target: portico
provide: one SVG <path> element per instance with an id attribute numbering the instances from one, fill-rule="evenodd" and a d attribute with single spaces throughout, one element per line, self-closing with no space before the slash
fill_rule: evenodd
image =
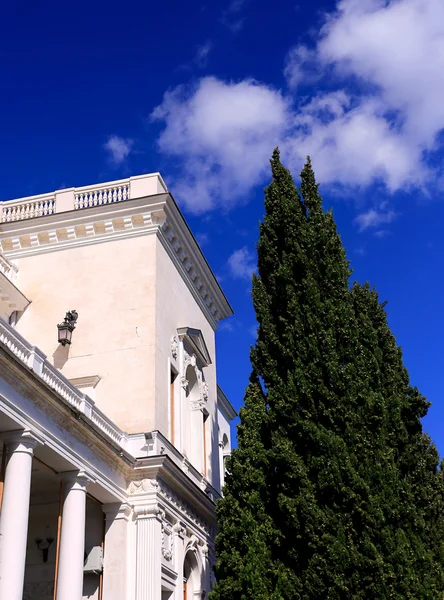
<path id="1" fill-rule="evenodd" d="M 44 440 L 29 430 L 16 430 L 2 435 L 3 447 L 3 467 L 0 500 L 0 597 L 15 600 L 34 598 L 45 600 L 80 600 L 87 592 L 89 598 L 101 598 L 102 573 L 101 566 L 97 573 L 84 573 L 85 552 L 89 552 L 93 547 L 104 548 L 104 507 L 109 506 L 86 494 L 88 485 L 95 483 L 93 477 L 82 470 L 73 470 L 58 472 L 37 457 L 44 456 L 47 461 L 51 453 L 44 450 Z M 88 528 L 85 532 L 85 525 L 88 518 Z M 110 499 L 106 493 L 101 498 Z"/>

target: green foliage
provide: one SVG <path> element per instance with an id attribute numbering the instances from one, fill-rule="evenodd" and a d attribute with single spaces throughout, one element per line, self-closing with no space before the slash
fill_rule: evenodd
<path id="1" fill-rule="evenodd" d="M 385 312 L 376 292 L 367 285 L 348 285 L 351 271 L 331 212 L 324 212 L 309 159 L 301 174 L 300 193 L 275 149 L 271 162 L 272 180 L 265 193 L 265 213 L 258 245 L 258 274 L 253 276 L 253 301 L 259 326 L 257 340 L 251 352 L 253 372 L 240 415 L 238 445 L 229 462 L 224 497 L 217 505 L 218 522 L 216 579 L 210 600 L 442 599 L 444 591 L 444 484 L 435 447 L 423 433 L 420 419 L 427 413 L 428 403 L 410 383 L 398 346 L 388 326 Z"/>

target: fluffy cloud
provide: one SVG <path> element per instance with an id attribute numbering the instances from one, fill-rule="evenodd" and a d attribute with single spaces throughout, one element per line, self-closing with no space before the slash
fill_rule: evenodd
<path id="1" fill-rule="evenodd" d="M 190 210 L 197 213 L 222 205 L 228 208 L 247 195 L 251 188 L 263 180 L 272 148 L 280 141 L 290 117 L 287 104 L 281 93 L 251 80 L 228 84 L 211 76 L 200 80 L 195 88 L 180 87 L 165 94 L 163 101 L 152 113 L 152 119 L 163 121 L 165 126 L 158 140 L 160 150 L 167 155 L 180 157 L 184 161 L 181 176 L 174 187 L 174 191 Z"/>
<path id="2" fill-rule="evenodd" d="M 123 138 L 112 134 L 104 145 L 105 150 L 108 152 L 111 162 L 116 165 L 121 165 L 127 158 L 132 150 L 133 142 L 132 140 Z"/>
<path id="3" fill-rule="evenodd" d="M 249 251 L 247 247 L 243 247 L 233 252 L 229 258 L 227 263 L 229 271 L 232 277 L 240 279 L 246 279 L 250 280 L 254 271 L 256 268 L 256 257 Z"/>
<path id="4" fill-rule="evenodd" d="M 367 185 L 376 180 L 382 180 L 391 191 L 408 186 L 421 186 L 430 175 L 426 161 L 428 152 L 436 150 L 437 136 L 444 127 L 444 80 L 442 76 L 444 65 L 444 3 L 440 0 L 341 0 L 333 14 L 328 15 L 313 48 L 298 46 L 289 53 L 285 70 L 288 83 L 293 87 L 317 77 L 321 83 L 324 74 L 333 79 L 338 89 L 344 94 L 343 111 L 326 121 L 317 113 L 309 124 L 303 141 L 312 154 L 321 176 L 328 182 L 334 180 L 347 184 Z M 324 101 L 338 93 L 334 92 L 324 96 Z M 330 154 L 331 164 L 327 164 L 326 154 Z"/>
<path id="5" fill-rule="evenodd" d="M 358 225 L 359 229 L 361 232 L 371 228 L 377 228 L 383 225 L 388 225 L 397 217 L 397 213 L 393 210 L 388 208 L 384 202 L 379 208 L 373 208 L 365 212 L 360 213 L 355 219 L 355 221 Z M 375 233 L 381 237 L 383 235 L 383 230 L 380 230 Z"/>
<path id="6" fill-rule="evenodd" d="M 311 46 L 297 46 L 288 53 L 284 71 L 289 89 L 284 93 L 265 84 L 250 80 L 227 82 L 211 77 L 202 79 L 192 88 L 178 88 L 166 94 L 151 116 L 163 124 L 158 146 L 163 153 L 178 158 L 183 166 L 175 190 L 179 199 L 196 213 L 220 206 L 227 208 L 247 197 L 252 188 L 268 179 L 268 160 L 274 146 L 279 145 L 284 159 L 292 169 L 299 171 L 306 155 L 311 154 L 319 181 L 324 184 L 354 189 L 375 184 L 383 184 L 389 192 L 414 187 L 423 189 L 436 176 L 428 162 L 429 155 L 439 149 L 439 135 L 444 126 L 444 3 L 440 0 L 341 0 L 333 13 L 328 14 Z M 363 218 L 356 222 L 362 230 L 370 227 Z M 379 216 L 388 214 L 379 208 L 373 209 Z"/>

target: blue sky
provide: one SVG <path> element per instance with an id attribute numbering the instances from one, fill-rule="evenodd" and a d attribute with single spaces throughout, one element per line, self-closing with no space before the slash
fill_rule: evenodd
<path id="1" fill-rule="evenodd" d="M 235 0 L 226 2 L 90 2 L 7 3 L 2 8 L 2 32 L 0 39 L 2 70 L 0 165 L 2 200 L 160 170 L 187 218 L 236 313 L 218 332 L 218 380 L 237 409 L 249 376 L 249 346 L 254 340 L 254 317 L 249 289 L 259 222 L 263 213 L 263 189 L 269 179 L 268 160 L 275 145 L 280 145 L 283 159 L 297 177 L 307 153 L 311 155 L 326 207 L 332 207 L 357 280 L 372 282 L 388 305 L 389 321 L 403 352 L 412 380 L 433 404 L 424 424 L 444 455 L 443 281 L 444 263 L 443 143 L 444 105 L 444 5 L 441 0 L 343 0 L 339 2 L 311 2 Z"/>

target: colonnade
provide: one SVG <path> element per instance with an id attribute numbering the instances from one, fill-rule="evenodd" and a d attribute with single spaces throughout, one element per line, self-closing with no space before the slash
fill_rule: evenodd
<path id="1" fill-rule="evenodd" d="M 31 482 L 32 462 L 35 448 L 40 442 L 37 436 L 27 430 L 3 436 L 7 454 L 7 462 L 4 479 L 0 524 L 0 598 L 11 600 L 22 600 L 26 558 Z M 57 600 L 79 600 L 83 592 L 83 571 L 85 543 L 86 493 L 89 477 L 80 470 L 61 474 L 64 483 L 63 508 L 63 518 L 61 527 L 57 578 L 56 582 Z"/>

